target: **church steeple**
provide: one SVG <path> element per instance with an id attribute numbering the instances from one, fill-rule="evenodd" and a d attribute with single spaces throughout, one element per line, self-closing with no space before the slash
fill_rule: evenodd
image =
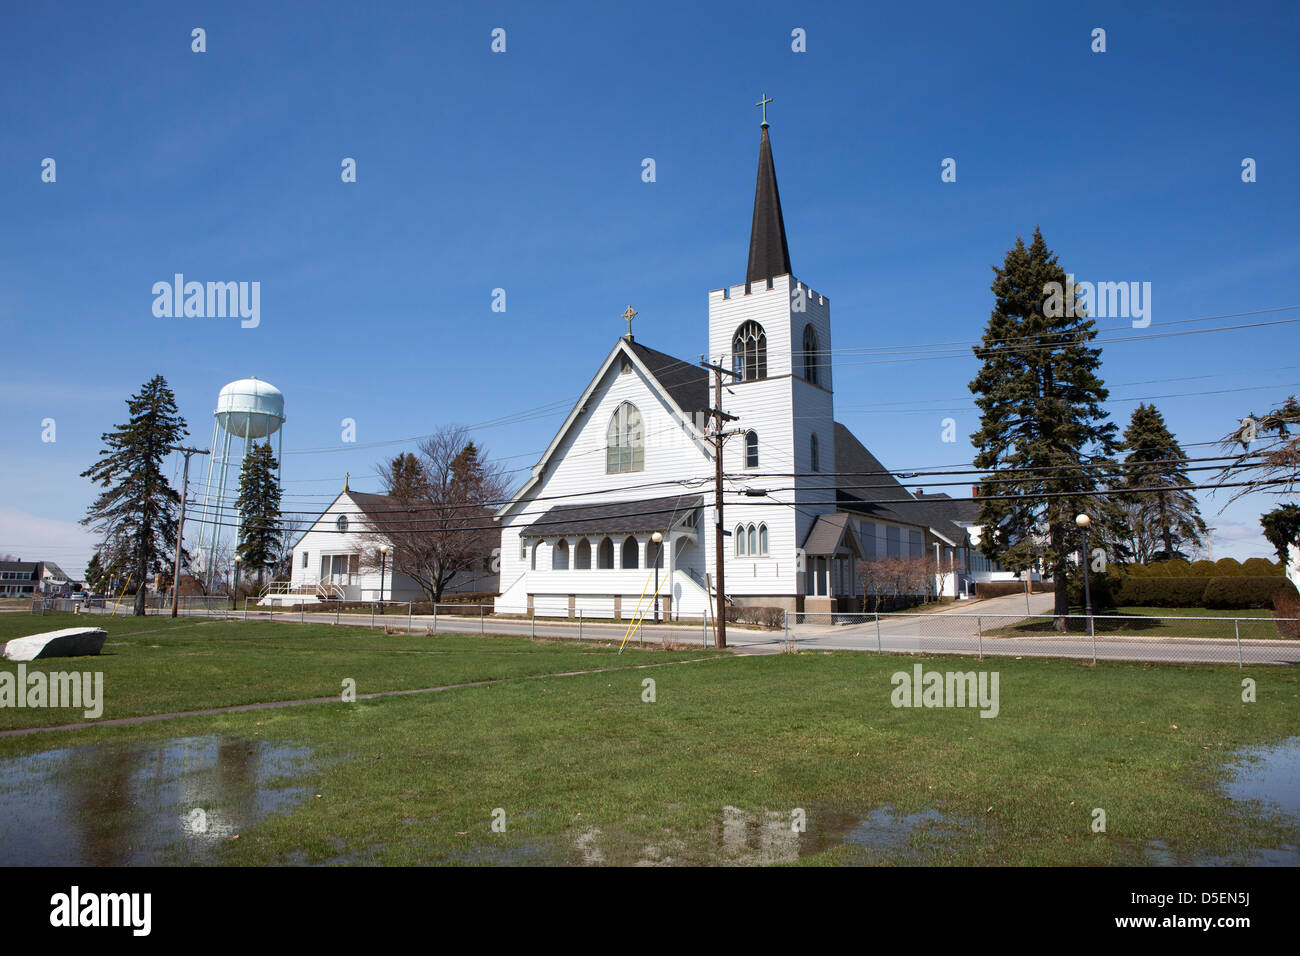
<path id="1" fill-rule="evenodd" d="M 760 102 L 764 109 L 746 282 L 747 292 L 753 283 L 764 283 L 773 277 L 792 273 L 784 225 L 765 112 L 766 106 L 771 100 L 765 97 Z"/>

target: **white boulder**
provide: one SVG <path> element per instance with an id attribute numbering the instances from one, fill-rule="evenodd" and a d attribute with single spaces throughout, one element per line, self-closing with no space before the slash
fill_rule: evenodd
<path id="1" fill-rule="evenodd" d="M 99 654 L 108 634 L 104 629 L 89 627 L 78 627 L 27 636 L 11 640 L 4 645 L 3 656 L 11 661 L 27 661 L 55 657 L 93 656 Z"/>

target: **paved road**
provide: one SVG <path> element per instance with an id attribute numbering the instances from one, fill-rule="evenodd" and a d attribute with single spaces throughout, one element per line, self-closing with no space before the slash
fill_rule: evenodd
<path id="1" fill-rule="evenodd" d="M 790 642 L 800 650 L 842 650 L 902 653 L 949 653 L 990 656 L 1053 657 L 1080 659 L 1247 664 L 1300 664 L 1300 641 L 1190 638 L 1139 636 L 1098 636 L 1095 642 L 1083 635 L 999 637 L 989 633 L 1026 619 L 1024 595 L 954 605 L 950 610 L 921 615 L 881 615 L 878 625 L 873 616 L 836 616 L 843 623 L 829 624 L 829 618 L 810 615 L 797 624 L 792 618 Z M 443 613 L 436 617 L 436 633 L 475 633 L 622 642 L 627 634 L 627 624 L 600 624 L 568 619 L 496 619 Z M 645 624 L 632 633 L 627 643 L 671 641 L 686 646 L 711 646 L 713 639 L 699 626 Z M 786 634 L 731 626 L 728 630 L 729 646 L 737 653 L 780 653 L 786 645 Z M 247 619 L 371 626 L 371 615 L 250 611 Z M 374 627 L 389 625 L 421 632 L 435 627 L 434 616 L 393 614 L 373 617 Z M 1031 595 L 1028 608 L 1034 615 L 1051 614 L 1053 596 Z"/>

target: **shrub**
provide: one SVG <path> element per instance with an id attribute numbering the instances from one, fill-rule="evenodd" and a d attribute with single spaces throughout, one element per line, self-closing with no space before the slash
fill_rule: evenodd
<path id="1" fill-rule="evenodd" d="M 1218 576 L 1222 573 L 1218 569 L 1218 565 L 1214 562 L 1206 560 L 1199 560 L 1192 563 L 1189 567 L 1188 572 L 1188 576 L 1201 577 L 1209 577 Z"/>
<path id="2" fill-rule="evenodd" d="M 1280 564 L 1264 558 L 1250 558 L 1241 564 L 1243 574 L 1251 576 L 1268 577 L 1282 575 L 1282 569 Z"/>
<path id="3" fill-rule="evenodd" d="M 1123 577 L 1115 572 L 1089 572 L 1088 584 L 1094 613 L 1111 610 L 1118 606 L 1116 599 Z M 1078 568 L 1072 568 L 1067 583 L 1067 589 L 1069 605 L 1084 611 L 1087 607 L 1084 576 Z"/>
<path id="4" fill-rule="evenodd" d="M 1238 577 L 1212 577 L 1206 586 L 1203 600 L 1205 608 L 1227 609 L 1266 608 L 1274 605 L 1274 595 L 1280 591 L 1295 593 L 1294 587 L 1288 579 L 1277 577 Z"/>
<path id="5" fill-rule="evenodd" d="M 1285 588 L 1280 588 L 1273 594 L 1273 616 L 1277 620 L 1276 625 L 1281 636 L 1288 638 L 1300 638 L 1300 601 L 1293 589 Z"/>
<path id="6" fill-rule="evenodd" d="M 1023 594 L 1025 590 L 1024 581 L 998 581 L 996 582 L 976 582 L 976 598 L 983 599 L 1004 596 L 1011 594 Z M 1043 582 L 1037 581 L 1032 583 L 1032 593 L 1053 593 L 1056 585 L 1051 581 Z"/>
<path id="7" fill-rule="evenodd" d="M 726 608 L 727 621 L 731 623 L 756 625 L 769 628 L 780 628 L 784 626 L 785 618 L 785 610 L 779 607 L 732 605 Z"/>
<path id="8" fill-rule="evenodd" d="M 1204 578 L 1156 576 L 1146 577 L 1129 577 L 1121 579 L 1113 595 L 1116 604 L 1126 606 L 1177 607 L 1200 607 L 1209 579 Z"/>

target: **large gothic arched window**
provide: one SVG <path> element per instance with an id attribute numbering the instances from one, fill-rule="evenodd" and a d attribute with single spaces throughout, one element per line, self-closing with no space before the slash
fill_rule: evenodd
<path id="1" fill-rule="evenodd" d="M 644 440 L 641 416 L 637 408 L 629 402 L 622 402 L 611 418 L 607 431 L 607 474 L 640 471 L 644 469 Z"/>
<path id="2" fill-rule="evenodd" d="M 812 384 L 818 384 L 819 343 L 816 331 L 812 325 L 808 323 L 805 327 L 803 334 L 803 355 L 804 377 L 806 381 Z"/>
<path id="3" fill-rule="evenodd" d="M 766 362 L 766 337 L 763 328 L 756 322 L 751 320 L 744 323 L 737 331 L 733 339 L 733 366 L 741 381 L 748 381 L 766 378 L 767 369 Z"/>

